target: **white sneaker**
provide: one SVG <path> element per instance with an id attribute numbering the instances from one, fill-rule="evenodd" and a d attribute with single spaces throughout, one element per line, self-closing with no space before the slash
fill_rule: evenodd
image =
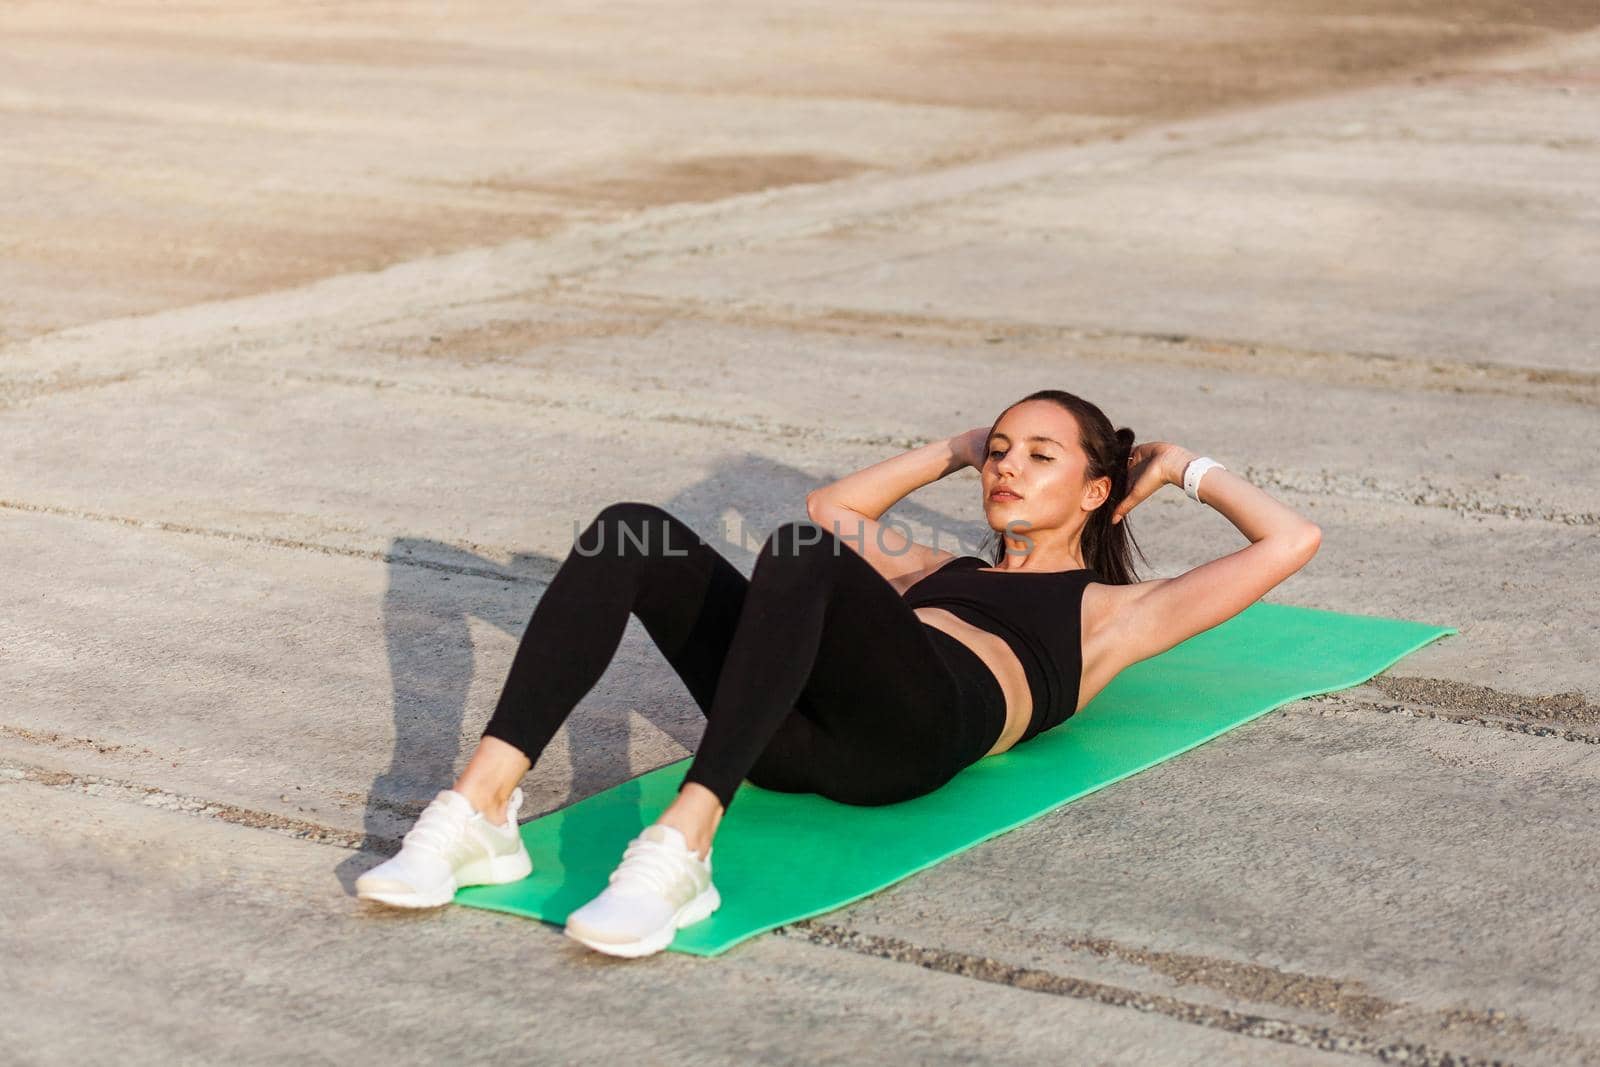
<path id="1" fill-rule="evenodd" d="M 568 916 L 564 934 L 595 950 L 621 957 L 640 957 L 664 950 L 672 941 L 678 929 L 709 917 L 721 904 L 719 893 L 711 881 L 711 847 L 703 860 L 689 850 L 683 834 L 675 828 L 660 823 L 646 828 L 627 845 L 621 865 L 610 875 L 608 887 L 594 899 Z"/>
<path id="2" fill-rule="evenodd" d="M 464 795 L 448 789 L 439 792 L 404 837 L 400 853 L 360 876 L 355 883 L 357 897 L 397 907 L 422 908 L 448 904 L 462 886 L 508 883 L 529 876 L 533 867 L 515 820 L 524 796 L 518 787 L 509 800 L 503 824 L 497 826 L 475 810 Z"/>

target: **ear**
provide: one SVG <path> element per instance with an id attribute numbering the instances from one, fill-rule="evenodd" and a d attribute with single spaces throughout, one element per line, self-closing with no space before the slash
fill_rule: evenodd
<path id="1" fill-rule="evenodd" d="M 1092 511 L 1100 507 L 1108 500 L 1112 485 L 1112 479 L 1108 476 L 1103 476 L 1089 482 L 1086 486 L 1083 501 L 1084 510 Z"/>

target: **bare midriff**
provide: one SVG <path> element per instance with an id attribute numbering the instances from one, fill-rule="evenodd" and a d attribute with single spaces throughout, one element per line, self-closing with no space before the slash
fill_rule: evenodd
<path id="1" fill-rule="evenodd" d="M 1006 724 L 999 737 L 986 756 L 1006 751 L 1019 741 L 1031 720 L 1032 698 L 1025 672 L 1015 653 L 1002 637 L 965 622 L 944 608 L 920 607 L 914 609 L 915 614 L 926 623 L 950 635 L 974 652 L 993 672 L 1005 696 Z"/>

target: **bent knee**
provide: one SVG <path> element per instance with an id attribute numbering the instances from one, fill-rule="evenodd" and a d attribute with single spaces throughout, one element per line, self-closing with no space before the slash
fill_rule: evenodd
<path id="1" fill-rule="evenodd" d="M 667 511 L 658 505 L 637 501 L 620 501 L 605 506 L 575 540 L 578 554 L 584 556 L 604 555 L 610 557 L 635 556 L 645 557 L 662 552 L 670 545 L 680 548 L 684 537 L 671 531 L 678 521 Z"/>
<path id="2" fill-rule="evenodd" d="M 663 530 L 672 524 L 673 520 L 669 512 L 657 505 L 638 501 L 619 501 L 608 505 L 601 509 L 589 526 L 587 533 L 599 532 L 616 540 L 621 544 L 620 535 L 625 530 L 634 536 L 631 540 L 638 541 L 638 535 L 658 529 Z M 592 542 L 592 536 L 585 539 Z"/>
<path id="3" fill-rule="evenodd" d="M 619 501 L 606 505 L 597 515 L 595 521 L 634 523 L 643 520 L 651 520 L 670 517 L 670 513 L 658 505 L 652 503 L 637 501 Z"/>
<path id="4" fill-rule="evenodd" d="M 762 547 L 762 555 L 777 560 L 815 562 L 837 557 L 841 551 L 850 551 L 822 525 L 808 520 L 784 522 L 777 527 Z"/>

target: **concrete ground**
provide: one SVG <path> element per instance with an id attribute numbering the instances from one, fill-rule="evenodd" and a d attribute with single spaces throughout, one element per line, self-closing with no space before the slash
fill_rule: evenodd
<path id="1" fill-rule="evenodd" d="M 0 26 L 0 544 L 9 565 L 0 594 L 0 1058 L 7 1062 L 613 1062 L 1557 1063 L 1600 1062 L 1600 655 L 1600 477 L 1600 10 L 1557 0 L 1221 5 L 836 4 L 811 6 L 302 4 L 282 1 L 209 10 L 135 2 L 7 5 Z M 583 524 L 612 500 L 649 499 L 681 516 L 747 572 L 766 531 L 801 514 L 806 490 L 918 443 L 987 423 L 1007 401 L 1047 385 L 1083 393 L 1140 434 L 1211 454 L 1320 523 L 1322 550 L 1269 600 L 1459 626 L 1367 685 L 1286 707 L 841 910 L 764 935 L 718 957 L 599 958 L 542 924 L 470 909 L 395 915 L 357 903 L 350 889 L 464 761 L 493 704 L 532 604 Z M 530 818 L 694 751 L 700 713 L 640 627 L 632 622 L 617 659 L 525 782 Z M 1152 576 L 1171 575 L 1243 543 L 1222 517 L 1165 489 L 1132 517 Z M 944 547 L 973 546 L 984 529 L 971 471 L 920 490 L 892 512 Z"/>

